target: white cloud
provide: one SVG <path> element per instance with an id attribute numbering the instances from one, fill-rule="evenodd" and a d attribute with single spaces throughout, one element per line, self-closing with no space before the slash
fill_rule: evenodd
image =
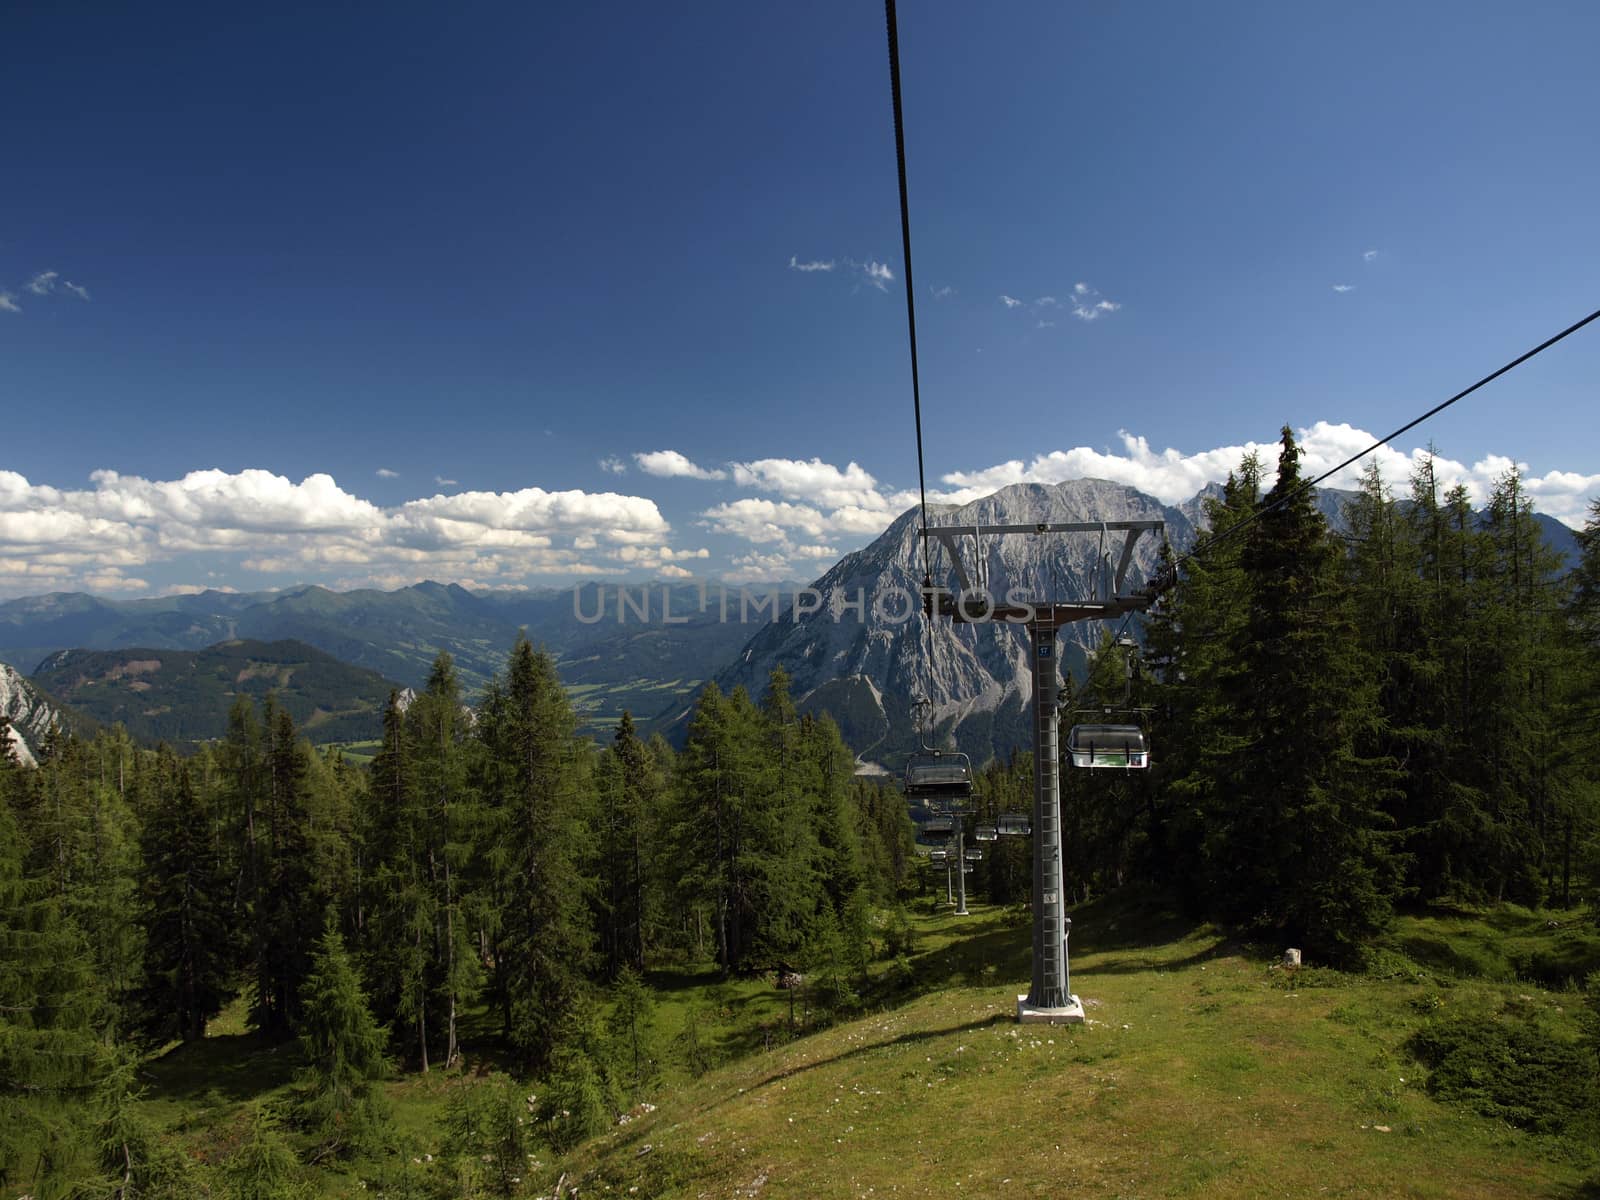
<path id="1" fill-rule="evenodd" d="M 666 544 L 672 529 L 652 500 L 638 496 L 529 488 L 507 493 L 465 492 L 415 500 L 387 509 L 345 491 L 329 476 L 317 473 L 297 483 L 270 472 L 252 469 L 239 472 L 195 471 L 178 480 L 154 481 L 110 471 L 94 472 L 92 489 L 71 490 L 33 484 L 17 472 L 0 470 L 0 590 L 15 592 L 70 586 L 148 591 L 141 567 L 208 552 L 234 553 L 243 569 L 304 578 L 338 568 L 363 570 L 371 581 L 401 575 L 485 578 L 627 570 L 625 550 L 659 561 L 707 557 L 704 548 L 676 550 Z"/>
<path id="2" fill-rule="evenodd" d="M 22 310 L 16 302 L 16 298 L 15 294 L 7 291 L 0 290 L 0 312 L 5 312 L 20 313 Z"/>
<path id="3" fill-rule="evenodd" d="M 458 486 L 459 481 L 455 479 L 445 477 L 441 475 L 436 475 L 433 480 L 437 486 L 444 487 Z"/>
<path id="4" fill-rule="evenodd" d="M 1041 308 L 1058 306 L 1059 303 L 1055 296 L 1047 295 L 1036 299 L 1034 303 L 1035 307 Z"/>
<path id="5" fill-rule="evenodd" d="M 720 469 L 709 469 L 701 468 L 683 454 L 675 450 L 661 450 L 650 452 L 637 452 L 632 456 L 642 472 L 650 475 L 663 478 L 689 478 L 701 480 L 721 480 L 727 478 L 727 473 Z"/>
<path id="6" fill-rule="evenodd" d="M 693 577 L 693 572 L 675 565 L 667 564 L 658 569 L 658 573 L 662 578 L 673 579 L 687 579 Z"/>
<path id="7" fill-rule="evenodd" d="M 703 523 L 714 532 L 738 537 L 754 543 L 779 543 L 787 541 L 789 529 L 797 529 L 812 537 L 820 537 L 829 530 L 829 520 L 815 507 L 757 498 L 746 498 L 718 505 L 702 513 Z"/>
<path id="8" fill-rule="evenodd" d="M 38 273 L 26 284 L 27 290 L 36 295 L 44 296 L 49 294 L 55 290 L 56 282 L 59 277 L 59 273 L 55 271 L 44 271 Z"/>
<path id="9" fill-rule="evenodd" d="M 237 594 L 237 589 L 231 586 L 216 586 L 196 584 L 177 583 L 167 585 L 155 590 L 155 594 L 161 596 L 180 596 L 197 595 L 211 590 L 228 594 Z"/>
<path id="10" fill-rule="evenodd" d="M 1378 249 L 1370 249 L 1363 252 L 1362 258 L 1367 262 L 1373 262 L 1379 255 Z"/>
<path id="11" fill-rule="evenodd" d="M 1249 442 L 1185 454 L 1173 448 L 1155 452 L 1144 437 L 1122 431 L 1122 453 L 1079 447 L 1036 456 L 1029 464 L 1016 459 L 981 470 L 948 473 L 940 479 L 952 489 L 929 496 L 945 503 L 965 503 L 1017 482 L 1054 483 L 1080 478 L 1097 478 L 1128 484 L 1170 505 L 1189 499 L 1208 483 L 1222 482 L 1249 452 L 1256 452 L 1270 472 L 1276 461 L 1278 444 Z M 1541 511 L 1573 525 L 1582 525 L 1590 498 L 1600 494 L 1600 476 L 1554 470 L 1534 477 L 1523 468 L 1523 485 Z M 1296 431 L 1305 475 L 1315 477 L 1372 444 L 1375 435 L 1349 425 L 1322 421 Z M 1497 480 L 1513 465 L 1509 458 L 1490 455 L 1470 465 L 1436 456 L 1434 466 L 1442 490 L 1462 483 L 1477 506 L 1486 502 Z M 1386 445 L 1373 453 L 1385 480 L 1403 492 L 1412 473 L 1428 454 L 1422 447 L 1404 453 Z M 1329 479 L 1327 486 L 1350 489 L 1357 486 L 1365 459 Z"/>
<path id="12" fill-rule="evenodd" d="M 399 477 L 399 472 L 386 467 L 380 467 L 375 472 L 378 477 L 386 479 L 393 479 Z"/>
<path id="13" fill-rule="evenodd" d="M 144 592 L 150 590 L 150 584 L 145 580 L 124 575 L 120 569 L 114 567 L 81 575 L 81 583 L 92 591 L 111 591 Z"/>
<path id="14" fill-rule="evenodd" d="M 791 577 L 795 571 L 787 555 L 782 553 L 763 553 L 753 552 L 732 558 L 729 569 L 722 572 L 722 578 L 729 583 L 776 582 Z"/>
<path id="15" fill-rule="evenodd" d="M 1013 309 L 1023 305 L 1022 301 L 1006 294 L 1001 294 L 999 299 L 1007 309 Z"/>
<path id="16" fill-rule="evenodd" d="M 868 282 L 880 290 L 887 290 L 887 284 L 894 281 L 895 277 L 890 268 L 885 264 L 880 263 L 874 260 L 860 266 Z"/>
<path id="17" fill-rule="evenodd" d="M 807 460 L 770 458 L 732 464 L 734 480 L 739 485 L 776 493 L 789 499 L 801 500 L 832 508 L 850 505 L 881 507 L 883 502 L 875 478 L 855 462 L 850 462 L 843 470 L 818 458 Z"/>
<path id="18" fill-rule="evenodd" d="M 619 475 L 625 474 L 628 468 L 625 462 L 620 458 L 614 455 L 609 455 L 598 460 L 598 464 L 602 470 L 612 474 Z"/>
<path id="19" fill-rule="evenodd" d="M 1355 290 L 1355 286 L 1346 284 L 1334 284 L 1331 289 L 1337 293 L 1343 294 Z"/>
<path id="20" fill-rule="evenodd" d="M 64 281 L 63 286 L 66 290 L 84 301 L 90 301 L 90 295 L 87 288 L 69 281 Z"/>
<path id="21" fill-rule="evenodd" d="M 1121 308 L 1121 304 L 1106 298 L 1095 288 L 1085 282 L 1076 282 L 1073 289 L 1072 312 L 1075 317 L 1083 321 L 1093 321 L 1117 311 Z"/>
<path id="22" fill-rule="evenodd" d="M 956 294 L 956 289 L 950 285 L 946 285 L 936 288 L 930 287 L 930 293 L 935 300 L 948 298 Z"/>
<path id="23" fill-rule="evenodd" d="M 841 265 L 853 273 L 858 272 L 867 284 L 881 291 L 886 291 L 888 284 L 894 281 L 895 275 L 887 264 L 875 260 L 859 261 L 849 257 L 837 259 L 801 261 L 792 255 L 787 268 L 802 273 L 831 272 Z"/>

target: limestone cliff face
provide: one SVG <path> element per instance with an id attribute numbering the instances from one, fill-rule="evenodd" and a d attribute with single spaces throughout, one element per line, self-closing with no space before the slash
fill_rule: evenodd
<path id="1" fill-rule="evenodd" d="M 804 596 L 755 634 L 739 658 L 716 677 L 723 690 L 742 685 L 758 699 L 773 668 L 781 666 L 791 677 L 793 693 L 805 711 L 828 710 L 862 759 L 897 765 L 916 743 L 911 707 L 918 696 L 931 700 L 940 740 L 966 751 L 978 762 L 1030 744 L 1026 705 L 1031 695 L 1026 630 L 1002 624 L 955 625 L 946 620 L 933 622 L 930 653 L 929 628 L 915 597 L 923 574 L 919 513 L 913 509 L 895 521 L 873 544 L 842 559 L 811 586 L 816 597 Z M 1179 548 L 1193 543 L 1198 505 L 1173 508 L 1124 485 L 1098 480 L 1078 480 L 1055 485 L 1019 484 L 962 507 L 930 506 L 929 525 L 1022 524 L 1136 520 L 1165 520 L 1167 537 Z M 1016 535 L 987 539 L 976 549 L 969 533 L 961 551 L 969 574 L 980 560 L 990 592 L 1002 596 L 1015 592 L 1065 601 L 1091 598 L 1103 554 L 1120 555 L 1122 534 L 1091 534 Z M 1064 669 L 1076 669 L 1103 634 L 1102 622 L 1087 622 L 1062 631 L 1060 660 Z M 1137 544 L 1125 586 L 1136 588 L 1154 573 L 1162 540 L 1147 533 Z M 955 587 L 948 557 L 935 543 L 930 561 L 936 585 Z"/>
<path id="2" fill-rule="evenodd" d="M 27 680 L 9 665 L 0 662 L 0 714 L 9 720 L 7 732 L 17 759 L 25 765 L 36 765 L 35 750 L 49 731 L 60 719 L 60 715 Z"/>

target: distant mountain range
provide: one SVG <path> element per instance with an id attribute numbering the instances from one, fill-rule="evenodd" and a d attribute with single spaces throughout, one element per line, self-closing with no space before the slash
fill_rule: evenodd
<path id="1" fill-rule="evenodd" d="M 306 737 L 318 742 L 363 740 L 380 737 L 382 712 L 390 692 L 400 686 L 369 669 L 353 666 L 300 641 L 231 640 L 199 651 L 150 648 L 60 651 L 46 658 L 32 680 L 74 710 L 105 724 L 121 722 L 136 739 L 188 744 L 225 735 L 229 710 L 240 696 L 259 699 L 271 692 Z"/>
<path id="2" fill-rule="evenodd" d="M 0 659 L 28 672 L 62 650 L 197 650 L 231 640 L 294 640 L 408 686 L 420 689 L 439 650 L 449 650 L 470 694 L 504 665 L 520 628 L 555 655 L 563 679 L 588 729 L 602 732 L 627 708 L 643 717 L 687 697 L 739 651 L 764 618 L 722 620 L 713 592 L 705 606 L 699 584 L 628 584 L 622 605 L 616 584 L 476 593 L 456 585 L 427 582 L 394 591 L 361 590 L 341 593 L 315 586 L 277 593 L 237 594 L 217 591 L 134 601 L 113 601 L 78 593 L 56 593 L 0 602 Z M 780 585 L 752 585 L 753 592 L 771 593 Z"/>
<path id="3" fill-rule="evenodd" d="M 943 726 L 980 759 L 1027 743 L 1028 678 L 1020 631 L 937 627 L 936 678 L 923 679 L 921 616 L 902 623 L 844 612 L 794 613 L 795 585 L 605 584 L 483 592 L 427 581 L 401 590 L 336 592 L 320 587 L 250 594 L 215 592 L 126 602 L 62 592 L 0 602 L 0 659 L 39 673 L 37 682 L 89 715 L 168 737 L 214 737 L 186 701 L 163 712 L 147 691 L 113 694 L 135 682 L 157 685 L 155 676 L 129 675 L 129 664 L 231 642 L 300 641 L 306 648 L 289 652 L 303 681 L 313 673 L 312 649 L 370 673 L 337 698 L 293 712 L 316 740 L 347 740 L 339 730 L 365 728 L 359 697 L 376 695 L 380 678 L 420 689 L 439 649 L 452 653 L 470 696 L 503 666 L 519 629 L 552 653 L 586 730 L 602 737 L 626 707 L 647 727 L 680 736 L 695 694 L 707 679 L 760 693 L 773 666 L 784 666 L 805 709 L 830 711 L 865 758 L 896 760 L 915 745 L 909 714 L 913 696 L 930 693 Z M 1192 545 L 1214 484 L 1181 505 L 1168 506 L 1130 487 L 1097 479 L 1052 485 L 1017 485 L 963 507 L 932 506 L 937 524 L 1010 523 L 1161 519 L 1179 549 Z M 994 589 L 1042 584 L 1058 595 L 1082 595 L 1094 560 L 1095 538 L 997 538 L 984 547 Z M 920 576 L 915 509 L 895 521 L 875 542 L 837 562 L 812 588 L 868 597 L 895 586 L 914 593 Z M 1062 669 L 1079 669 L 1101 630 L 1086 624 L 1063 632 Z M 1576 562 L 1576 538 L 1567 525 L 1535 514 L 1551 546 Z M 183 667 L 191 701 L 209 672 L 245 652 L 220 647 L 217 661 Z M 1153 570 L 1159 542 L 1147 537 L 1139 546 L 1129 577 L 1135 585 Z M 1323 489 L 1317 503 L 1337 528 L 1351 493 Z M 760 609 L 741 604 L 741 595 L 778 601 Z M 81 657 L 84 651 L 129 651 L 120 658 Z"/>

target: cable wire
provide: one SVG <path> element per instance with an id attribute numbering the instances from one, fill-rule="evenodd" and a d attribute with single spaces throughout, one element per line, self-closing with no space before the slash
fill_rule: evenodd
<path id="1" fill-rule="evenodd" d="M 1294 499 L 1430 418 L 1480 389 L 1600 318 L 1600 308 L 1593 312 L 1402 426 L 1336 466 L 1307 482 L 1270 504 L 1256 510 L 1222 531 L 1204 540 L 1188 552 L 1174 560 L 1167 578 L 1157 581 L 1156 594 L 1163 592 L 1176 581 L 1178 568 L 1188 561 L 1202 556 L 1269 513 Z"/>
<path id="2" fill-rule="evenodd" d="M 911 240 L 896 6 L 895 0 L 885 0 L 885 8 L 899 193 L 900 214 L 916 441 L 921 521 L 921 539 L 925 589 L 932 584 L 927 533 L 928 527 L 915 312 Z M 932 615 L 926 621 L 928 682 L 931 693 L 934 641 Z"/>

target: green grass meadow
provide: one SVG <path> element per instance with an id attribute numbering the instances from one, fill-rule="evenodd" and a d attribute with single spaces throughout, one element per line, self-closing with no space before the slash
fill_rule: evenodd
<path id="1" fill-rule="evenodd" d="M 1363 974 L 1278 966 L 1281 947 L 1248 946 L 1180 918 L 1153 895 L 1141 892 L 1101 900 L 1074 911 L 1072 982 L 1089 1015 L 1084 1026 L 1018 1026 L 1014 1000 L 1028 985 L 1030 933 L 1025 913 L 975 905 L 964 920 L 925 900 L 914 913 L 915 949 L 898 964 L 879 962 L 856 1015 L 813 1032 L 790 1031 L 790 1003 L 802 1025 L 808 1001 L 761 978 L 723 980 L 710 970 L 652 973 L 662 1074 L 646 1109 L 567 1154 L 535 1154 L 517 1194 L 637 1197 L 1155 1196 L 1600 1197 L 1600 1153 L 1591 1104 L 1596 1074 L 1581 979 L 1600 964 L 1600 940 L 1586 914 L 1464 909 L 1402 918 Z M 235 1005 L 198 1045 L 171 1050 L 148 1065 L 146 1109 L 196 1157 L 217 1160 L 240 1138 L 253 1102 L 285 1097 L 297 1063 L 293 1046 L 270 1047 L 246 1033 Z M 493 1030 L 480 1012 L 465 1023 L 465 1067 L 389 1083 L 396 1133 L 389 1161 L 316 1172 L 325 1195 L 428 1195 L 406 1181 L 440 1178 L 441 1114 L 450 1094 L 493 1064 Z M 1495 1085 L 1519 1072 L 1552 1096 L 1530 1109 Z M 1519 1061 L 1516 1038 L 1531 1030 L 1556 1051 L 1549 1061 Z M 701 1035 L 698 1062 L 685 1052 L 683 1030 L 692 1021 Z M 1513 1038 L 1504 1064 L 1492 1055 L 1502 1033 Z"/>

